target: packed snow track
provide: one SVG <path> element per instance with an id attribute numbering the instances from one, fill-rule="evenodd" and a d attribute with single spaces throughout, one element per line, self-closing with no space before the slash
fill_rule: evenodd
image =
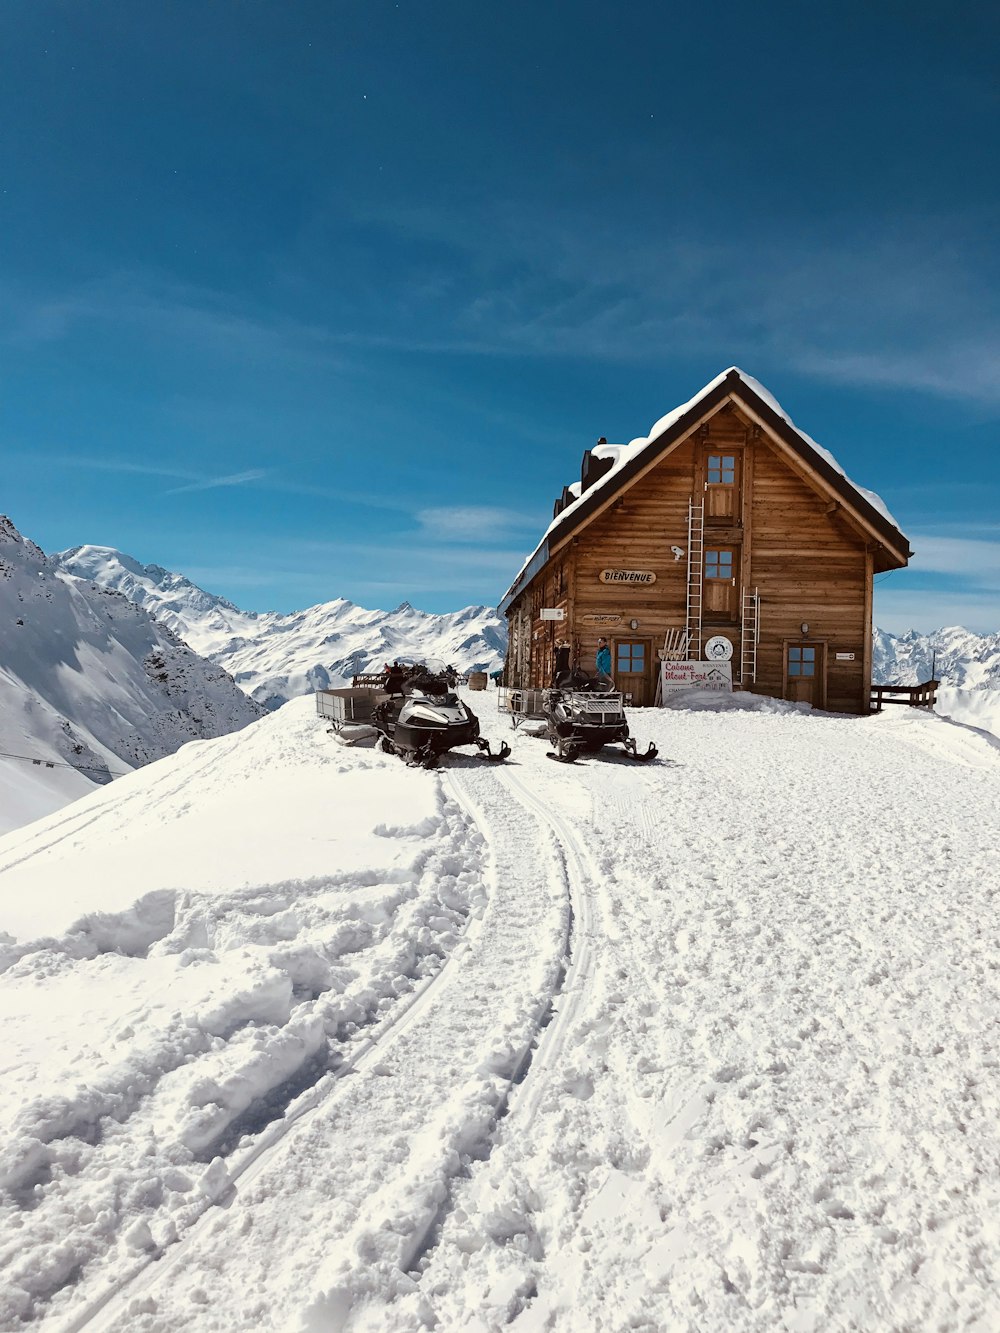
<path id="1" fill-rule="evenodd" d="M 995 1287 L 1000 1104 L 995 1077 L 1000 1009 L 995 911 L 1000 752 L 982 737 L 929 715 L 845 720 L 758 700 L 634 715 L 633 730 L 662 756 L 648 767 L 611 753 L 564 766 L 546 762 L 546 742 L 511 733 L 483 695 L 470 697 L 491 740 L 512 739 L 513 756 L 501 767 L 452 753 L 431 773 L 370 749 L 336 747 L 301 700 L 242 733 L 186 749 L 0 841 L 0 1115 L 0 1328 L 143 1330 L 488 1330 L 981 1328 L 1000 1327 Z"/>

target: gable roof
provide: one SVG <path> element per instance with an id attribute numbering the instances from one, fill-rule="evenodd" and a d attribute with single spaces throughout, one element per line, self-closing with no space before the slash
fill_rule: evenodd
<path id="1" fill-rule="evenodd" d="M 904 566 L 912 553 L 907 540 L 878 494 L 860 487 L 848 478 L 833 455 L 796 427 L 777 401 L 757 380 L 733 366 L 706 385 L 696 396 L 659 420 L 647 435 L 624 446 L 599 445 L 592 453 L 612 461 L 612 467 L 558 513 L 498 606 L 502 613 L 548 561 L 549 555 L 605 508 L 617 496 L 727 401 L 733 400 L 799 459 L 886 549 L 892 568 Z"/>

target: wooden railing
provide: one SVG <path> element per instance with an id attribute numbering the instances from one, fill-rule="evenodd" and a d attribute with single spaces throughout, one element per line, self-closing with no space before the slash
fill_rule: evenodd
<path id="1" fill-rule="evenodd" d="M 881 712 L 884 704 L 897 704 L 932 709 L 936 702 L 936 690 L 941 682 L 933 679 L 913 686 L 893 685 L 875 685 L 871 686 L 870 712 Z"/>

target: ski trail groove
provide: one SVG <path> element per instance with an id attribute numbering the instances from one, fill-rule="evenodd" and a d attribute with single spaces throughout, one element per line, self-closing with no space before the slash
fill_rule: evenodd
<path id="1" fill-rule="evenodd" d="M 567 906 L 561 963 L 550 990 L 539 998 L 532 1013 L 531 1026 L 497 1100 L 494 1114 L 477 1161 L 486 1162 L 498 1140 L 500 1125 L 510 1112 L 512 1100 L 531 1074 L 545 1032 L 551 1023 L 558 998 L 564 989 L 576 955 L 574 943 L 578 926 L 574 906 L 575 895 L 562 846 L 550 826 L 553 882 L 558 891 L 565 896 Z M 436 1246 L 442 1228 L 455 1203 L 453 1176 L 444 1200 L 419 1233 L 415 1234 L 400 1267 L 408 1272 L 419 1271 Z M 487 843 L 492 844 L 493 837 L 488 818 L 452 775 L 448 774 L 445 781 L 457 802 L 477 825 Z M 539 808 L 522 800 L 524 789 L 518 782 L 514 796 L 537 818 Z"/>
<path id="2" fill-rule="evenodd" d="M 529 1073 L 512 1102 L 511 1112 L 517 1115 L 519 1133 L 528 1132 L 537 1115 L 546 1091 L 546 1076 L 551 1074 L 568 1044 L 572 1028 L 588 1002 L 597 970 L 597 957 L 594 942 L 598 932 L 593 883 L 575 833 L 569 825 L 512 773 L 504 772 L 501 779 L 518 800 L 549 829 L 558 846 L 569 904 L 571 933 L 568 939 L 567 961 L 559 993 L 553 997 L 553 1019 L 546 1025 L 532 1060 Z"/>
<path id="3" fill-rule="evenodd" d="M 238 1181 L 243 1190 L 268 1166 L 288 1135 L 341 1091 L 345 1076 L 364 1071 L 381 1055 L 384 1045 L 403 1034 L 433 1000 L 432 992 L 448 979 L 450 970 L 481 926 L 481 918 L 468 917 L 462 938 L 438 969 L 410 994 L 404 1003 L 379 1023 L 374 1033 L 361 1039 L 341 1065 L 324 1073 L 312 1086 L 291 1102 L 280 1119 L 271 1122 L 244 1153 L 234 1153 L 226 1162 L 230 1188 L 220 1201 L 229 1202 Z M 180 1224 L 179 1234 L 170 1247 L 143 1255 L 127 1273 L 85 1304 L 84 1308 L 60 1326 L 61 1333 L 76 1333 L 85 1328 L 111 1328 L 114 1318 L 125 1313 L 125 1302 L 164 1279 L 211 1222 L 219 1200 L 207 1197 L 176 1219 Z"/>
<path id="4" fill-rule="evenodd" d="M 185 1328 L 191 1314 L 180 1315 L 178 1303 L 201 1265 L 218 1262 L 232 1228 L 249 1208 L 277 1246 L 282 1242 L 282 1190 L 300 1178 L 321 1212 L 314 1245 L 295 1252 L 296 1288 L 338 1289 L 345 1268 L 358 1268 L 359 1239 L 392 1237 L 382 1218 L 409 1215 L 410 1226 L 384 1267 L 400 1275 L 428 1236 L 468 1147 L 489 1141 L 544 1022 L 563 974 L 572 916 L 564 864 L 555 838 L 547 856 L 538 856 L 539 826 L 535 806 L 505 798 L 509 788 L 490 770 L 440 776 L 456 804 L 477 824 L 491 851 L 484 915 L 470 920 L 460 942 L 433 976 L 335 1071 L 325 1075 L 258 1138 L 243 1156 L 229 1159 L 229 1190 L 190 1208 L 177 1241 L 143 1259 L 58 1325 L 63 1333 L 90 1328 L 129 1328 L 139 1297 L 157 1294 L 155 1328 Z M 411 1145 L 408 1154 L 367 1161 L 361 1141 L 398 1141 L 401 1136 Z M 280 1267 L 266 1241 L 260 1246 L 258 1284 L 268 1289 Z M 370 1265 L 362 1265 L 349 1281 L 363 1289 Z M 234 1328 L 243 1290 L 232 1291 Z M 532 849 L 527 867 L 520 849 Z"/>

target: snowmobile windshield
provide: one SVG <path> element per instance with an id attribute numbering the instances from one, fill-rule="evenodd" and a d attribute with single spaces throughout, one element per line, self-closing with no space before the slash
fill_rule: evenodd
<path id="1" fill-rule="evenodd" d="M 602 694 L 608 694 L 616 691 L 616 687 L 614 681 L 610 676 L 603 674 L 597 674 L 591 680 L 590 685 L 590 689 L 593 693 Z"/>
<path id="2" fill-rule="evenodd" d="M 437 658 L 410 658 L 403 660 L 403 664 L 412 676 L 444 676 L 447 671 L 446 663 Z"/>
<path id="3" fill-rule="evenodd" d="M 411 677 L 403 684 L 403 693 L 408 696 L 419 695 L 442 699 L 450 694 L 450 686 L 444 677 L 420 673 Z"/>
<path id="4" fill-rule="evenodd" d="M 555 678 L 555 687 L 567 691 L 588 692 L 594 688 L 595 682 L 588 672 L 581 668 L 576 668 L 558 673 Z"/>

